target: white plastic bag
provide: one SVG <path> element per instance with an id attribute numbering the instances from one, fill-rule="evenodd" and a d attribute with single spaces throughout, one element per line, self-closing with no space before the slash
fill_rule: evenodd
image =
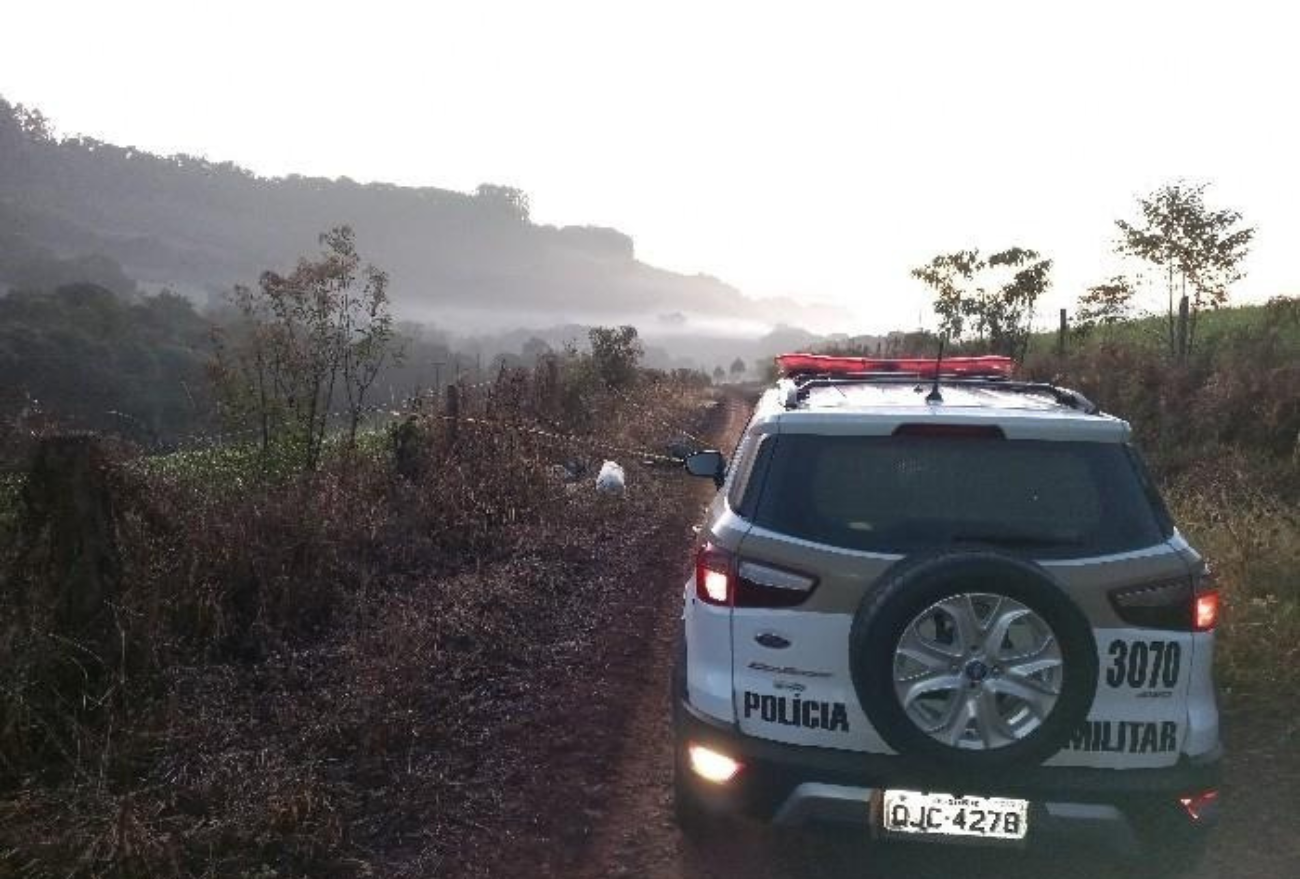
<path id="1" fill-rule="evenodd" d="M 596 479 L 596 490 L 601 493 L 614 494 L 622 494 L 625 489 L 625 473 L 623 468 L 615 462 L 606 460 L 602 465 Z"/>

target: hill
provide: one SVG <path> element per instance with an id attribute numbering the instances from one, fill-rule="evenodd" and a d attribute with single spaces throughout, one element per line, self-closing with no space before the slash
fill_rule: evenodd
<path id="1" fill-rule="evenodd" d="M 611 228 L 539 225 L 530 220 L 526 195 L 508 187 L 484 185 L 471 194 L 441 189 L 304 177 L 264 178 L 234 164 L 183 155 L 162 156 L 85 137 L 58 137 L 42 114 L 0 100 L 0 287 L 19 287 L 32 273 L 48 275 L 64 263 L 98 258 L 109 277 L 70 277 L 69 281 L 94 281 L 111 289 L 123 275 L 150 287 L 168 286 L 199 302 L 240 282 L 252 283 L 265 268 L 285 267 L 301 254 L 314 251 L 317 233 L 343 223 L 353 226 L 367 256 L 392 274 L 394 299 L 403 317 L 466 328 L 501 329 L 579 321 L 648 323 L 663 312 L 716 320 L 739 316 L 770 325 L 809 308 L 782 300 L 753 300 L 714 277 L 671 272 L 638 261 L 631 236 Z"/>

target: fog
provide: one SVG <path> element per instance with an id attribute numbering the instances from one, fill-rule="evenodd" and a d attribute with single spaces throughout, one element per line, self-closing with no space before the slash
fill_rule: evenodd
<path id="1" fill-rule="evenodd" d="M 201 306 L 217 306 L 235 284 L 254 284 L 263 270 L 287 271 L 300 256 L 315 253 L 317 234 L 342 223 L 353 226 L 363 256 L 390 273 L 395 314 L 402 319 L 433 324 L 464 336 L 570 324 L 631 323 L 671 347 L 684 336 L 754 340 L 778 324 L 833 325 L 842 314 L 840 309 L 780 299 L 751 299 L 721 279 L 664 270 L 638 260 L 633 237 L 619 230 L 590 226 L 555 227 L 532 222 L 527 192 L 486 183 L 471 193 L 296 176 L 265 178 L 230 163 L 185 156 L 164 157 L 82 136 L 60 136 L 38 110 L 21 112 L 7 102 L 0 105 L 0 284 L 30 287 L 54 261 L 101 260 L 100 277 L 63 278 L 105 283 L 104 275 L 125 276 L 147 290 L 171 289 Z"/>

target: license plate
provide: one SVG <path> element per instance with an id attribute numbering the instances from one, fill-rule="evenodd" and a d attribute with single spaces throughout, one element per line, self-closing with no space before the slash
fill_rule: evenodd
<path id="1" fill-rule="evenodd" d="M 885 790 L 882 799 L 881 817 L 886 833 L 941 837 L 966 837 L 989 840 L 1018 841 L 1026 838 L 1029 801 L 1007 798 L 968 796 L 900 790 Z"/>

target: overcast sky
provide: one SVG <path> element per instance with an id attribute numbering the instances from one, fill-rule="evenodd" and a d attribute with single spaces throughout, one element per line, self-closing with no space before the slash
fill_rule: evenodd
<path id="1" fill-rule="evenodd" d="M 1299 16 L 1282 3 L 1049 3 L 587 2 L 241 2 L 73 2 L 18 0 L 4 4 L 0 48 L 0 96 L 42 108 L 60 130 L 165 153 L 183 152 L 236 161 L 264 174 L 302 173 L 468 190 L 485 181 L 516 185 L 530 193 L 538 222 L 612 225 L 634 236 L 640 258 L 675 270 L 712 273 L 754 295 L 785 294 L 843 304 L 857 317 L 849 332 L 915 325 L 923 294 L 907 271 L 937 252 L 965 247 L 1031 246 L 1056 259 L 1055 291 L 1040 310 L 1044 317 L 1120 267 L 1110 253 L 1115 218 L 1132 214 L 1135 196 L 1178 176 L 1213 182 L 1209 200 L 1240 209 L 1260 231 L 1238 299 L 1300 292 Z"/>

